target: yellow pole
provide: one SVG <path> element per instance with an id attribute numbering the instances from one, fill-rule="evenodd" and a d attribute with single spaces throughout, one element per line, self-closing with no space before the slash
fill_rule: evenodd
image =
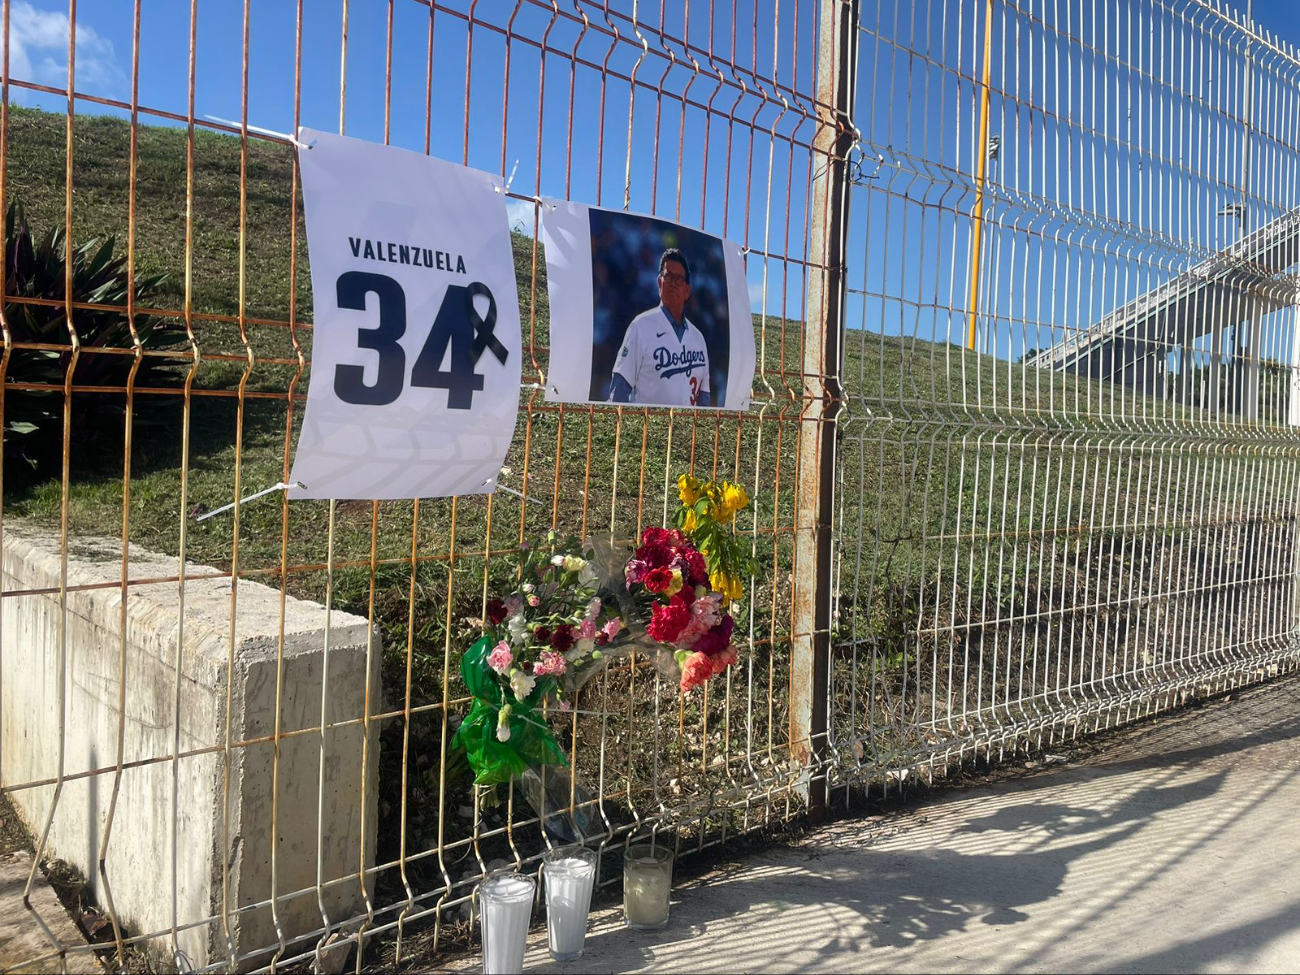
<path id="1" fill-rule="evenodd" d="M 979 138 L 977 149 L 976 195 L 973 217 L 969 312 L 968 347 L 973 350 L 976 344 L 976 331 L 979 290 L 984 188 L 988 155 L 988 130 L 990 95 L 991 43 L 993 17 L 993 0 L 986 0 L 982 84 L 982 96 Z"/>

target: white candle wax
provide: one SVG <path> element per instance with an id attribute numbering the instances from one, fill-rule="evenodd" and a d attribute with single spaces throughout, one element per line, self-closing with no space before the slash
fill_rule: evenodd
<path id="1" fill-rule="evenodd" d="M 561 961 L 578 957 L 583 951 L 588 916 L 595 875 L 595 863 L 579 857 L 565 857 L 546 862 L 544 870 L 548 918 L 549 947 L 553 956 Z"/>
<path id="2" fill-rule="evenodd" d="M 639 927 L 658 927 L 665 923 L 668 917 L 671 880 L 656 868 L 651 872 L 631 874 L 625 878 L 625 915 L 628 923 Z"/>
<path id="3" fill-rule="evenodd" d="M 519 975 L 522 971 L 534 886 L 532 880 L 516 875 L 506 875 L 487 879 L 479 890 L 485 975 Z"/>

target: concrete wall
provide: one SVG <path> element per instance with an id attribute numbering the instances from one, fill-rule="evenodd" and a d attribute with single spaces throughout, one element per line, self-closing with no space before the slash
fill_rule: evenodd
<path id="1" fill-rule="evenodd" d="M 123 771 L 103 878 L 97 864 L 114 783 L 113 772 L 63 782 L 46 852 L 77 865 L 92 882 L 100 905 L 111 904 L 134 934 L 171 930 L 174 910 L 178 925 L 207 921 L 180 933 L 179 946 L 194 966 L 227 957 L 227 929 L 238 954 L 279 943 L 269 906 L 242 913 L 239 908 L 272 897 L 271 867 L 274 741 L 240 744 L 275 732 L 280 591 L 244 580 L 237 587 L 230 738 L 234 745 L 228 784 L 225 758 L 227 683 L 232 593 L 230 579 L 187 579 L 182 610 L 177 582 L 144 582 L 177 576 L 178 561 L 131 547 L 127 598 L 124 762 L 144 764 Z M 57 777 L 61 730 L 67 775 L 117 763 L 121 641 L 120 540 L 78 537 L 68 544 L 68 586 L 109 585 L 67 593 L 65 614 L 59 596 L 61 555 L 58 536 L 5 520 L 0 613 L 0 779 L 6 787 Z M 323 880 L 352 877 L 323 896 L 332 923 L 365 909 L 356 872 L 374 864 L 379 724 L 373 721 L 363 767 L 363 727 L 357 724 L 280 741 L 276 891 L 283 895 L 317 883 L 317 809 L 323 820 Z M 285 604 L 281 732 L 320 725 L 326 625 L 324 606 L 288 597 Z M 379 649 L 376 635 L 367 681 L 366 620 L 337 611 L 331 614 L 329 640 L 329 721 L 363 718 L 369 685 L 370 712 L 379 711 Z M 280 929 L 288 940 L 324 925 L 314 890 L 278 905 Z M 57 790 L 50 784 L 16 791 L 10 795 L 38 836 Z M 179 751 L 215 749 L 171 761 L 179 717 Z M 228 864 L 228 916 L 223 913 L 222 859 Z M 60 661 L 66 678 L 64 716 L 58 711 Z M 317 801 L 324 739 L 324 803 Z M 182 647 L 177 711 L 176 655 L 179 635 Z M 240 964 L 243 969 L 270 961 L 268 954 Z M 170 932 L 155 944 L 160 952 L 170 951 Z M 199 577 L 213 570 L 191 565 L 186 574 Z"/>

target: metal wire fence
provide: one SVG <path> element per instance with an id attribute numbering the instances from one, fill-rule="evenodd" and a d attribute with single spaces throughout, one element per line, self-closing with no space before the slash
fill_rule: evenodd
<path id="1" fill-rule="evenodd" d="M 45 290 L 5 261 L 2 683 L 16 689 L 38 622 L 51 636 L 40 658 L 51 730 L 37 762 L 19 762 L 23 724 L 39 720 L 14 693 L 3 698 L 3 788 L 33 826 L 38 854 L 76 860 L 108 920 L 97 951 L 122 966 L 138 951 L 180 968 L 262 970 L 317 963 L 359 945 L 354 964 L 401 963 L 462 937 L 477 882 L 502 864 L 534 871 L 548 846 L 580 834 L 601 851 L 600 883 L 618 884 L 621 849 L 651 833 L 686 854 L 783 821 L 874 779 L 896 780 L 992 748 L 1045 742 L 1295 667 L 1295 214 L 1297 57 L 1286 45 L 1196 0 L 1125 4 L 822 0 L 422 2 L 243 5 L 237 31 L 195 0 L 182 18 L 135 0 L 126 97 L 76 73 L 91 0 L 66 8 L 66 81 L 13 74 L 29 8 L 3 0 L 5 81 L 0 109 L 0 201 L 22 203 L 33 241 L 61 227 L 68 254 L 91 242 L 81 266 L 60 256 Z M 414 502 L 238 501 L 287 477 L 311 363 L 311 314 L 297 165 L 287 132 L 301 123 L 404 146 L 507 175 L 527 351 L 519 428 L 497 495 Z M 757 502 L 745 528 L 761 567 L 743 610 L 742 661 L 724 680 L 687 699 L 645 659 L 625 660 L 593 680 L 555 726 L 573 764 L 490 793 L 475 789 L 447 745 L 469 700 L 455 668 L 475 615 L 510 581 L 513 553 L 546 529 L 627 540 L 667 518 L 673 478 L 685 471 L 743 482 Z M 654 213 L 744 244 L 760 355 L 748 414 L 545 403 L 550 320 L 539 228 L 541 195 Z M 126 280 L 112 293 L 82 287 L 107 234 L 117 234 Z M 104 711 L 94 749 L 77 735 L 92 698 Z M 88 948 L 60 943 L 50 930 L 50 955 L 78 968 Z M 236 119 L 211 82 L 238 81 Z M 163 636 L 146 640 L 142 613 L 163 620 Z M 244 715 L 259 680 L 267 705 Z"/>
<path id="2" fill-rule="evenodd" d="M 837 782 L 931 770 L 963 756 L 1044 742 L 1148 714 L 1199 691 L 1218 690 L 1296 667 L 1296 440 L 1294 424 L 1297 306 L 1296 206 L 1298 61 L 1294 50 L 1225 5 L 1199 2 L 1013 3 L 975 2 L 864 6 L 859 27 L 857 150 L 852 166 L 850 291 L 844 374 L 849 414 L 842 418 L 836 640 L 828 681 Z"/>

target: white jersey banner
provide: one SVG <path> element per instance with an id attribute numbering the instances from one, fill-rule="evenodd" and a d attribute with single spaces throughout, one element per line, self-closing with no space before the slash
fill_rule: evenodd
<path id="1" fill-rule="evenodd" d="M 520 320 L 505 197 L 498 177 L 404 150 L 302 128 L 300 157 L 314 302 L 312 369 L 305 416 L 293 465 L 291 498 L 395 499 L 492 492 L 513 435 L 519 406 L 521 347 Z"/>
<path id="2" fill-rule="evenodd" d="M 544 200 L 543 229 L 550 308 L 550 357 L 546 396 L 551 401 L 585 403 L 607 402 L 657 406 L 700 407 L 746 410 L 749 405 L 755 362 L 754 331 L 741 247 L 735 243 L 653 217 L 595 208 L 560 200 Z"/>

